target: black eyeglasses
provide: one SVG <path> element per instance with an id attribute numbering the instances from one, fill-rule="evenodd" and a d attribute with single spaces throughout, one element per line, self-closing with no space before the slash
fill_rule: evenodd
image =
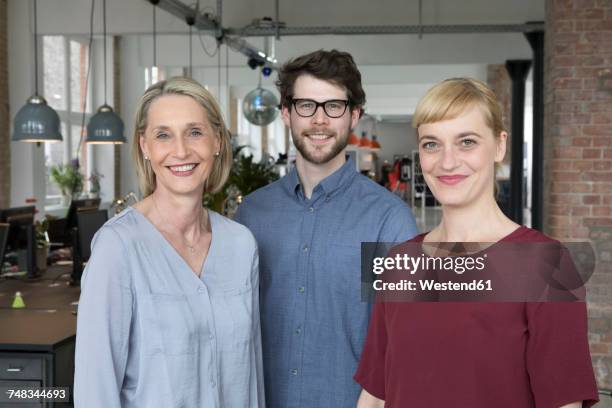
<path id="1" fill-rule="evenodd" d="M 319 107 L 322 107 L 326 115 L 331 118 L 338 118 L 344 115 L 349 104 L 349 100 L 328 100 L 320 103 L 310 99 L 292 99 L 291 102 L 297 114 L 302 117 L 312 117 L 316 112 Z"/>

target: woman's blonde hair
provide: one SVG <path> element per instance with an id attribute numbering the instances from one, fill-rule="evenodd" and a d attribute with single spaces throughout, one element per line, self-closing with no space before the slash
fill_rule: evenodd
<path id="1" fill-rule="evenodd" d="M 145 198 L 156 189 L 156 177 L 148 160 L 144 159 L 144 154 L 141 150 L 139 140 L 144 133 L 147 126 L 148 111 L 153 101 L 162 95 L 182 95 L 191 97 L 203 107 L 211 126 L 219 138 L 220 144 L 219 155 L 215 157 L 212 170 L 205 183 L 205 192 L 214 193 L 219 191 L 227 180 L 232 164 L 232 158 L 231 135 L 225 124 L 220 108 L 212 95 L 201 85 L 193 79 L 185 77 L 174 77 L 155 83 L 147 89 L 138 104 L 135 115 L 132 154 L 136 167 L 141 192 Z"/>
<path id="2" fill-rule="evenodd" d="M 412 125 L 416 130 L 421 125 L 456 118 L 468 108 L 475 106 L 479 106 L 484 114 L 485 122 L 492 131 L 495 137 L 499 138 L 501 132 L 505 131 L 501 109 L 496 96 L 489 86 L 480 80 L 469 78 L 450 78 L 437 84 L 428 91 L 418 104 L 412 120 Z"/>

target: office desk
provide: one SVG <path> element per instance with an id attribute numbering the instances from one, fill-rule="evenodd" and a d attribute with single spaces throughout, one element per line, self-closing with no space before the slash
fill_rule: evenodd
<path id="1" fill-rule="evenodd" d="M 79 288 L 67 286 L 64 279 L 55 279 L 58 275 L 71 271 L 70 267 L 52 267 L 43 278 L 34 281 L 12 280 L 0 281 L 0 385 L 9 385 L 16 388 L 47 387 L 69 386 L 72 390 L 74 367 L 74 349 L 76 334 L 76 315 L 72 313 L 77 309 L 73 302 L 77 301 L 80 293 Z M 11 309 L 15 291 L 20 291 L 26 305 L 26 309 Z M 72 404 L 26 404 L 20 403 L 11 406 L 22 408 L 30 406 L 57 407 L 72 406 Z M 0 403 L 3 408 L 11 405 Z"/>

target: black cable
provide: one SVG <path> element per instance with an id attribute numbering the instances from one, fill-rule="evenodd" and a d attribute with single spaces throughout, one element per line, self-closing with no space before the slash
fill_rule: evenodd
<path id="1" fill-rule="evenodd" d="M 189 77 L 193 78 L 193 70 L 192 51 L 192 25 L 190 25 L 189 28 Z"/>
<path id="2" fill-rule="evenodd" d="M 212 53 L 207 50 L 205 45 L 202 39 L 202 35 L 200 30 L 198 30 L 198 35 L 201 47 L 205 53 L 208 57 L 213 58 L 215 57 L 219 49 L 219 42 L 217 42 L 217 46 L 213 52 Z"/>
<path id="3" fill-rule="evenodd" d="M 106 57 L 107 47 L 106 14 L 106 0 L 103 0 L 103 39 L 104 51 L 103 56 L 104 54 L 104 105 L 108 104 L 107 103 L 107 64 Z"/>
<path id="4" fill-rule="evenodd" d="M 153 8 L 153 66 L 156 67 L 157 65 L 156 60 L 157 62 L 156 47 L 156 7 L 157 7 L 154 3 Z"/>
<path id="5" fill-rule="evenodd" d="M 77 150 L 77 159 L 79 159 L 83 142 L 85 138 L 85 128 L 86 110 L 88 95 L 88 87 L 92 61 L 91 54 L 92 54 L 93 32 L 94 16 L 95 4 L 95 0 L 92 0 L 91 4 L 90 21 L 90 33 L 88 47 L 88 61 L 86 77 L 85 86 L 85 93 L 82 108 L 82 112 L 81 133 Z M 79 162 L 80 165 L 80 159 Z"/>
<path id="6" fill-rule="evenodd" d="M 37 0 L 34 0 L 34 38 L 35 60 L 35 94 L 38 95 L 38 47 L 37 24 Z"/>

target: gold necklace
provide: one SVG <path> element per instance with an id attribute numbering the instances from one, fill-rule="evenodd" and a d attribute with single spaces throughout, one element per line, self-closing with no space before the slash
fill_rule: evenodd
<path id="1" fill-rule="evenodd" d="M 153 203 L 155 209 L 158 214 L 162 220 L 166 225 L 170 225 L 162 214 L 158 207 L 154 198 L 151 194 L 151 199 Z M 199 240 L 194 240 L 194 243 L 190 245 L 187 241 L 185 237 L 182 237 L 184 242 L 183 241 L 183 245 L 184 245 L 188 248 L 189 252 L 193 254 L 195 251 L 195 243 Z M 201 211 L 204 211 L 203 207 Z M 204 217 L 202 217 L 202 220 L 204 220 Z M 202 224 L 202 222 L 199 223 Z"/>

